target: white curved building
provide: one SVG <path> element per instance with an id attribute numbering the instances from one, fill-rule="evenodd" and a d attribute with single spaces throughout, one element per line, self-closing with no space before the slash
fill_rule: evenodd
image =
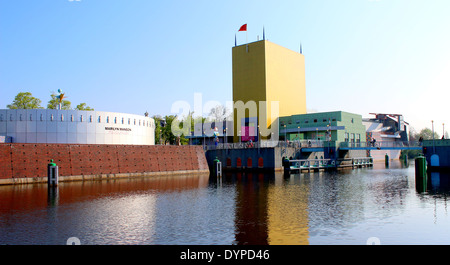
<path id="1" fill-rule="evenodd" d="M 92 111 L 66 110 L 38 109 L 0 109 L 0 142 L 25 143 L 52 143 L 75 144 L 114 144 L 137 145 L 154 145 L 155 125 L 153 118 L 138 115 L 112 112 Z"/>

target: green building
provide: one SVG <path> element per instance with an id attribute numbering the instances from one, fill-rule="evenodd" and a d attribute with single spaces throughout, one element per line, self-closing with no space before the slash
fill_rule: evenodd
<path id="1" fill-rule="evenodd" d="M 362 122 L 362 116 L 357 114 L 341 111 L 332 112 L 312 113 L 280 117 L 280 126 L 279 130 L 281 139 L 286 139 L 290 141 L 305 140 L 310 140 L 335 141 L 337 147 L 342 142 L 358 143 L 362 142 L 366 142 L 366 129 Z"/>

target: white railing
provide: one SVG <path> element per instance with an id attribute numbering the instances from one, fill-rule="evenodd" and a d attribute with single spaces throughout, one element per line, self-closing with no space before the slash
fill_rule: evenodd
<path id="1" fill-rule="evenodd" d="M 339 146 L 341 148 L 367 148 L 365 147 L 372 148 L 391 148 L 412 147 L 417 147 L 421 146 L 419 141 L 379 141 L 375 142 L 341 142 Z"/>
<path id="2" fill-rule="evenodd" d="M 266 148 L 281 147 L 304 148 L 315 148 L 332 147 L 336 146 L 334 141 L 310 140 L 301 140 L 299 141 L 270 141 L 252 142 L 230 143 L 219 143 L 216 145 L 205 145 L 205 150 L 226 149 L 233 149 L 254 148 Z"/>

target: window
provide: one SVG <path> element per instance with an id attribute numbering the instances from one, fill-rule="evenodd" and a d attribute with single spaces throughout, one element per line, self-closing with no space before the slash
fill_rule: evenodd
<path id="1" fill-rule="evenodd" d="M 128 122 L 129 126 L 130 124 L 131 119 L 129 118 L 128 118 Z"/>
<path id="2" fill-rule="evenodd" d="M 3 121 L 3 114 L 0 114 L 0 121 Z"/>
<path id="3" fill-rule="evenodd" d="M 22 114 L 19 115 L 19 120 L 22 121 Z"/>
<path id="4" fill-rule="evenodd" d="M 106 121 L 106 123 L 109 123 L 109 116 L 107 116 Z"/>
<path id="5" fill-rule="evenodd" d="M 122 116 L 122 124 L 124 124 L 124 118 Z"/>
<path id="6" fill-rule="evenodd" d="M 307 124 L 310 122 L 307 120 L 305 120 L 304 123 Z"/>
<path id="7" fill-rule="evenodd" d="M 102 122 L 101 121 L 101 116 L 98 116 L 98 123 Z"/>
<path id="8" fill-rule="evenodd" d="M 93 118 L 92 120 L 92 115 L 90 115 L 89 122 L 92 122 Z"/>
<path id="9" fill-rule="evenodd" d="M 53 114 L 51 114 L 50 119 L 52 122 L 54 118 Z"/>
<path id="10" fill-rule="evenodd" d="M 325 118 L 324 117 L 323 122 L 327 122 L 328 120 Z"/>
<path id="11" fill-rule="evenodd" d="M 314 123 L 317 123 L 317 119 L 314 119 Z"/>
<path id="12" fill-rule="evenodd" d="M 80 121 L 83 122 L 83 115 L 80 115 Z"/>
<path id="13" fill-rule="evenodd" d="M 61 121 L 64 121 L 64 117 L 62 113 L 61 116 Z"/>
<path id="14" fill-rule="evenodd" d="M 73 116 L 72 114 L 71 116 L 71 121 L 73 122 L 74 121 Z"/>
<path id="15" fill-rule="evenodd" d="M 116 125 L 117 121 L 117 117 L 114 118 L 114 122 Z"/>
<path id="16" fill-rule="evenodd" d="M 32 121 L 32 114 L 30 114 L 30 119 L 28 120 Z"/>
<path id="17" fill-rule="evenodd" d="M 40 121 L 43 121 L 43 114 L 41 114 L 40 117 Z"/>

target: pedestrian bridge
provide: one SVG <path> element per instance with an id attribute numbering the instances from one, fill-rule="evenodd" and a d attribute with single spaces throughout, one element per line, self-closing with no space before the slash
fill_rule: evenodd
<path id="1" fill-rule="evenodd" d="M 252 143 L 220 143 L 216 145 L 212 145 L 204 146 L 205 150 L 226 149 L 236 149 L 259 148 L 286 147 L 299 148 L 301 152 L 319 152 L 325 149 L 335 148 L 346 151 L 347 150 L 422 150 L 422 146 L 420 142 L 416 141 L 381 141 L 373 143 L 374 142 L 342 142 L 338 144 L 334 141 L 312 140 L 302 140 L 298 141 L 267 141 Z"/>
<path id="2" fill-rule="evenodd" d="M 361 143 L 353 142 L 341 142 L 339 146 L 339 150 L 422 150 L 421 142 L 416 141 L 382 141 L 378 142 L 359 142 Z"/>

